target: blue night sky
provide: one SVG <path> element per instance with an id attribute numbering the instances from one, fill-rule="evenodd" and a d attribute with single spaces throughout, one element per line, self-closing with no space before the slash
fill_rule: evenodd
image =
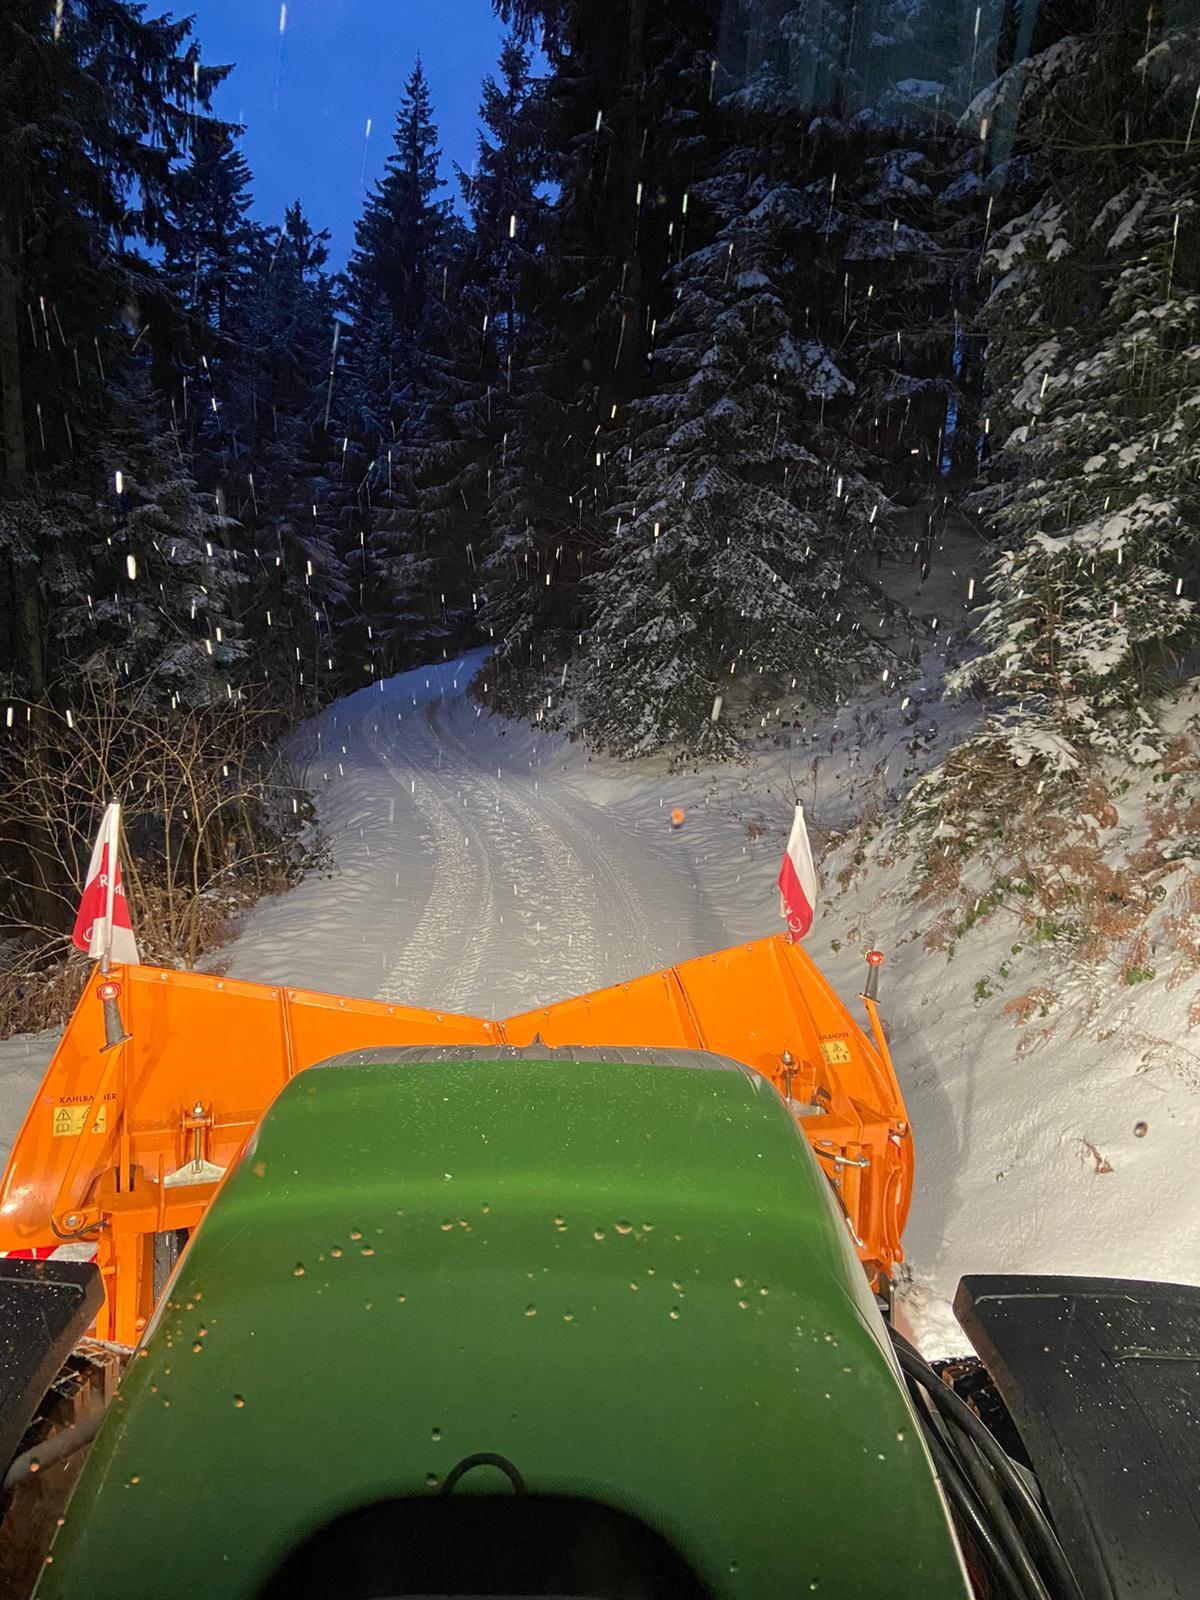
<path id="1" fill-rule="evenodd" d="M 280 0 L 192 0 L 175 11 L 194 16 L 194 30 L 207 63 L 236 63 L 214 101 L 217 114 L 245 125 L 243 147 L 253 173 L 254 214 L 263 222 L 281 221 L 285 205 L 300 197 L 313 226 L 331 229 L 331 267 L 343 267 L 352 246 L 354 223 L 391 147 L 392 131 L 403 85 L 419 53 L 429 79 L 442 150 L 442 176 L 452 182 L 454 160 L 470 171 L 474 159 L 481 79 L 495 69 L 503 31 L 488 0 L 288 0 L 282 33 Z"/>

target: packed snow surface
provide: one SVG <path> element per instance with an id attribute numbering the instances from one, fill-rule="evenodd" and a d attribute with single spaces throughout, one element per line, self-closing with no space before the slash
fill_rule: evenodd
<path id="1" fill-rule="evenodd" d="M 725 815 L 694 816 L 689 827 L 673 831 L 668 811 L 678 802 L 679 786 L 602 764 L 595 769 L 580 745 L 489 714 L 464 692 L 484 657 L 480 654 L 398 676 L 336 704 L 300 736 L 295 750 L 317 799 L 335 871 L 312 875 L 288 895 L 259 903 L 235 944 L 220 953 L 220 965 L 233 976 L 498 1016 L 609 984 L 776 928 L 769 896 L 735 894 L 748 854 L 739 846 L 732 857 L 713 840 L 731 826 Z M 774 846 L 760 845 L 754 856 L 764 864 Z"/>
<path id="2" fill-rule="evenodd" d="M 941 662 L 932 662 L 927 686 L 860 700 L 809 729 L 789 709 L 748 761 L 672 772 L 664 759 L 620 763 L 589 755 L 582 742 L 490 715 L 465 692 L 482 655 L 402 675 L 338 702 L 296 736 L 293 753 L 315 795 L 330 863 L 287 894 L 261 902 L 216 962 L 232 976 L 501 1016 L 781 929 L 774 882 L 796 797 L 806 802 L 818 857 L 827 831 L 853 824 L 873 801 L 886 809 L 912 774 L 941 760 L 974 714 L 940 701 Z M 886 950 L 881 999 L 916 1138 L 917 1174 L 899 1314 L 930 1354 L 965 1348 L 948 1306 L 964 1272 L 1054 1272 L 1196 1280 L 1200 1258 L 1200 1198 L 1192 1175 L 1200 1127 L 1200 1053 L 1186 1023 L 1189 989 L 1170 990 L 1163 979 L 1074 996 L 1064 991 L 1046 1023 L 1018 1029 L 1003 1004 L 1021 991 L 1067 984 L 1048 949 L 1022 945 L 1022 930 L 998 914 L 947 955 L 923 944 L 935 912 L 913 905 L 910 866 L 901 858 L 855 862 L 856 845 L 845 843 L 825 861 L 822 897 L 806 947 L 853 1008 L 867 948 Z M 10 1144 L 54 1041 L 46 1034 L 0 1043 L 0 1147 Z"/>

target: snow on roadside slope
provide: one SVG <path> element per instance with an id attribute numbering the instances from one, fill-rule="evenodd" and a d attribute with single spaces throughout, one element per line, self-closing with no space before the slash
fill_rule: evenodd
<path id="1" fill-rule="evenodd" d="M 929 951 L 924 940 L 940 913 L 913 903 L 913 862 L 894 857 L 895 837 L 885 826 L 843 886 L 836 881 L 860 846 L 849 842 L 824 862 L 826 891 L 837 891 L 809 949 L 844 994 L 855 981 L 860 948 L 876 943 L 888 953 L 882 1004 L 914 1128 L 917 1182 L 905 1243 L 909 1264 L 901 1278 L 900 1313 L 926 1351 L 948 1353 L 969 1348 L 949 1310 L 955 1287 L 965 1273 L 1056 1273 L 1200 1282 L 1200 1195 L 1193 1176 L 1200 1133 L 1200 1042 L 1188 1016 L 1198 997 L 1196 979 L 1171 985 L 1180 950 L 1161 926 L 1150 932 L 1154 977 L 1127 985 L 1114 958 L 1082 971 L 1056 944 L 1030 938 L 1029 922 L 1004 909 L 979 922 L 946 951 Z M 1144 842 L 1147 809 L 1158 797 L 1155 769 L 1135 777 L 1104 840 L 1105 863 L 1119 869 Z M 1194 898 L 1196 862 L 1183 860 L 1172 874 L 1163 913 Z M 1022 1026 L 1012 1013 L 1029 1012 Z"/>

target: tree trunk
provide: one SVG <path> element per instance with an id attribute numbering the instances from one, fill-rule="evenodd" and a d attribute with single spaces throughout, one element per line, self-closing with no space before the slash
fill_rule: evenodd
<path id="1" fill-rule="evenodd" d="M 613 117 L 615 134 L 609 178 L 609 204 L 616 258 L 612 264 L 620 269 L 615 297 L 622 310 L 610 370 L 601 372 L 597 392 L 601 427 L 607 427 L 613 403 L 626 400 L 641 369 L 644 351 L 642 320 L 644 299 L 643 270 L 636 243 L 640 216 L 636 203 L 636 191 L 641 168 L 645 63 L 646 0 L 627 0 L 628 6 L 622 84 Z"/>
<path id="2" fill-rule="evenodd" d="M 646 67 L 645 50 L 646 0 L 629 0 L 625 96 L 627 118 L 625 166 L 629 191 L 622 198 L 632 220 L 626 237 L 625 272 L 626 327 L 623 347 L 626 384 L 640 372 L 644 353 L 643 336 L 644 287 L 642 260 L 636 243 L 641 214 L 633 204 L 639 173 L 642 167 L 643 98 Z"/>
<path id="3" fill-rule="evenodd" d="M 0 215 L 0 424 L 3 434 L 4 483 L 8 494 L 20 494 L 26 486 L 28 473 L 20 351 L 21 277 L 13 218 Z M 8 587 L 14 598 L 11 623 L 17 658 L 25 670 L 30 699 L 41 699 L 45 691 L 45 675 L 38 585 L 9 558 Z"/>
<path id="4" fill-rule="evenodd" d="M 21 365 L 20 322 L 23 298 L 17 233 L 12 215 L 0 214 L 0 428 L 3 438 L 3 492 L 12 497 L 21 495 L 27 486 L 28 472 Z M 14 876 L 28 884 L 14 899 L 13 907 L 26 909 L 28 926 L 44 932 L 63 926 L 64 908 L 51 866 L 56 859 L 53 825 L 47 816 L 32 815 L 27 820 L 27 851 L 18 851 Z M 33 573 L 10 555 L 3 563 L 4 587 L 12 597 L 9 624 L 16 665 L 24 672 L 30 701 L 43 700 L 46 688 L 39 586 Z"/>

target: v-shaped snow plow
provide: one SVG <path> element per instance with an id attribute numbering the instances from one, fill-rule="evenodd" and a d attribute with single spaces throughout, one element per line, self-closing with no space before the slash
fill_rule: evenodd
<path id="1" fill-rule="evenodd" d="M 869 1279 L 877 1285 L 902 1258 L 901 1237 L 912 1191 L 912 1148 L 903 1099 L 878 1024 L 873 1045 L 803 950 L 779 935 L 499 1021 L 141 966 L 96 973 L 79 1002 L 16 1140 L 0 1189 L 0 1252 L 97 1260 L 106 1292 L 96 1336 L 132 1346 L 145 1328 L 183 1236 L 191 1234 L 277 1094 L 295 1075 L 331 1057 L 373 1047 L 463 1045 L 669 1047 L 715 1051 L 751 1067 L 775 1086 L 792 1108 L 830 1181 Z M 124 1029 L 112 1024 L 115 999 Z"/>
<path id="2" fill-rule="evenodd" d="M 321 1600 L 400 1596 L 791 1600 L 799 1591 L 880 1600 L 1141 1600 L 1195 1595 L 1195 1478 L 1200 1469 L 1200 1290 L 1094 1279 L 967 1278 L 954 1309 L 983 1359 L 934 1372 L 891 1324 L 888 1292 L 914 1178 L 908 1119 L 870 990 L 871 1043 L 801 949 L 767 938 L 501 1022 L 135 966 L 90 982 L 16 1141 L 0 1195 L 0 1594 L 47 1600 Z"/>

